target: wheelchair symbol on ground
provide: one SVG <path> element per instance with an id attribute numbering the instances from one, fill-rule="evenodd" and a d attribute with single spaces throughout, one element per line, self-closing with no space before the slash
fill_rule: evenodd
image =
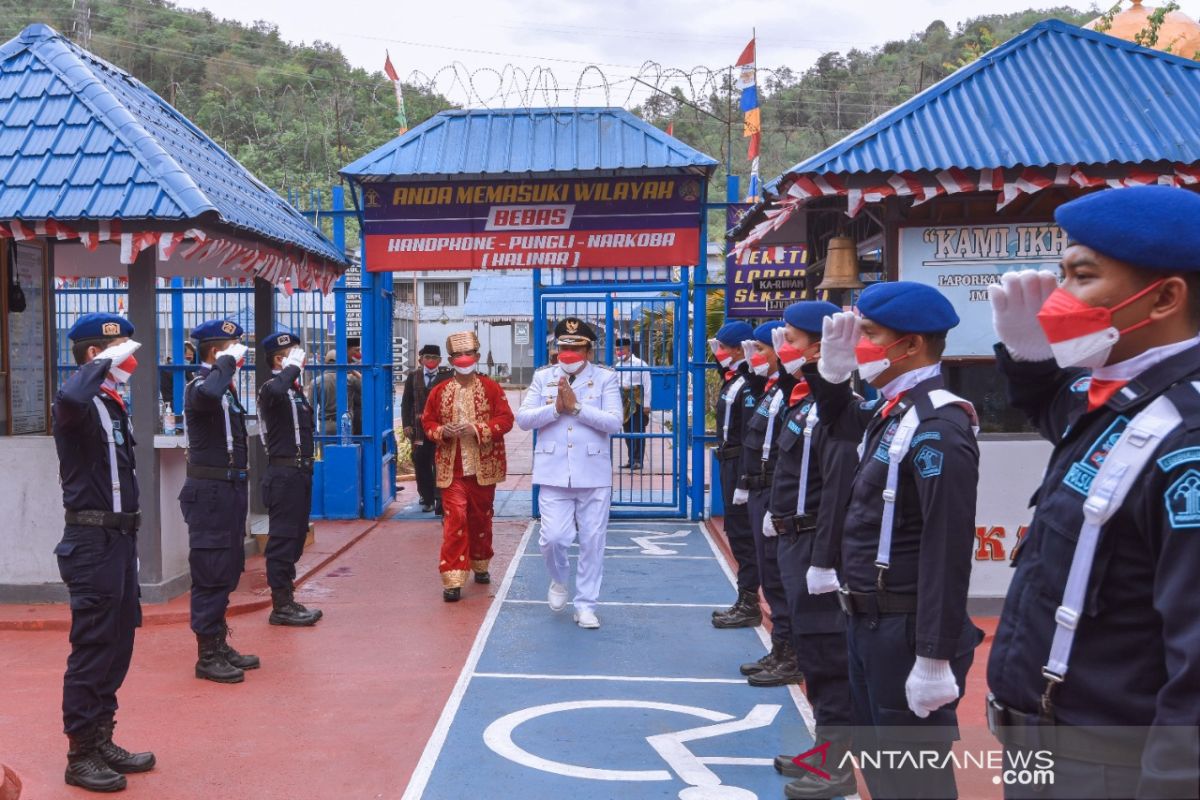
<path id="1" fill-rule="evenodd" d="M 682 547 L 688 545 L 686 541 L 674 541 L 685 539 L 692 532 L 688 529 L 680 529 L 673 532 L 660 532 L 638 528 L 631 528 L 623 529 L 610 525 L 610 532 L 615 534 L 630 535 L 630 539 L 635 545 L 607 545 L 605 550 L 638 550 L 640 555 L 657 556 L 677 555 L 679 550 L 662 546 L 662 544 L 668 544 L 674 547 Z"/>
<path id="2" fill-rule="evenodd" d="M 723 785 L 709 765 L 770 766 L 772 759 L 725 757 L 698 757 L 688 749 L 687 743 L 770 726 L 781 709 L 780 705 L 758 704 L 743 718 L 701 707 L 652 701 L 612 699 L 563 702 L 522 709 L 499 718 L 484 731 L 484 742 L 495 753 L 520 765 L 566 777 L 604 781 L 670 781 L 677 776 L 689 785 L 678 793 L 680 800 L 756 800 L 758 794 L 740 787 Z M 628 709 L 632 708 L 671 712 L 700 718 L 713 724 L 644 737 L 649 744 L 672 770 L 629 770 L 587 767 L 542 758 L 518 746 L 513 739 L 514 730 L 525 722 L 547 715 L 584 709 Z"/>

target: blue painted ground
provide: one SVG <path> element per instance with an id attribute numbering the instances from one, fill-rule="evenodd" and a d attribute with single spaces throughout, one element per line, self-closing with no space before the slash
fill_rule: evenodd
<path id="1" fill-rule="evenodd" d="M 598 630 L 583 630 L 574 625 L 571 608 L 554 615 L 546 603 L 547 578 L 533 527 L 499 591 L 497 601 L 404 797 L 449 800 L 468 797 L 540 799 L 680 798 L 684 800 L 747 800 L 782 797 L 785 780 L 769 764 L 774 754 L 803 752 L 813 745 L 797 704 L 805 704 L 796 688 L 758 689 L 748 686 L 737 670 L 738 664 L 760 657 L 765 649 L 760 629 L 716 630 L 709 621 L 712 609 L 727 606 L 735 594 L 732 582 L 702 528 L 691 522 L 613 522 L 610 526 Z"/>

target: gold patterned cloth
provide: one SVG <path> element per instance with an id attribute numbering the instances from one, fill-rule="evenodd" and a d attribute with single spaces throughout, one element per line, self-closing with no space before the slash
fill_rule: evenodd
<path id="1" fill-rule="evenodd" d="M 451 484 L 461 457 L 461 474 L 474 477 L 481 486 L 495 485 L 506 478 L 506 456 L 503 437 L 513 427 L 514 417 L 503 390 L 496 382 L 484 376 L 476 375 L 465 383 L 456 378 L 441 383 L 432 390 L 426 403 L 422 421 L 427 437 L 436 444 L 436 486 L 444 489 Z M 459 437 L 443 436 L 443 427 L 455 423 L 471 424 L 476 434 Z"/>

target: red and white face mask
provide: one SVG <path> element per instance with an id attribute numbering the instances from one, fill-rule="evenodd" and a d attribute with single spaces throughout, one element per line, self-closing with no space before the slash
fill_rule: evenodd
<path id="1" fill-rule="evenodd" d="M 475 373 L 479 359 L 478 355 L 460 355 L 449 358 L 450 363 L 457 373 L 461 375 L 467 375 Z"/>
<path id="2" fill-rule="evenodd" d="M 1113 313 L 1129 305 L 1159 287 L 1164 281 L 1160 279 L 1134 295 L 1111 307 L 1091 306 L 1064 289 L 1058 288 L 1047 298 L 1036 317 L 1046 335 L 1056 362 L 1063 368 L 1074 367 L 1096 368 L 1105 364 L 1120 336 L 1150 324 L 1153 320 L 1147 318 L 1119 331 L 1113 324 Z"/>
<path id="3" fill-rule="evenodd" d="M 757 340 L 746 340 L 742 342 L 743 352 L 753 374 L 760 377 L 766 377 L 770 374 L 771 368 L 770 364 L 766 355 L 759 352 L 757 348 Z"/>
<path id="4" fill-rule="evenodd" d="M 772 339 L 779 364 L 780 370 L 794 376 L 798 374 L 802 366 L 810 361 L 808 354 L 813 349 L 814 344 L 802 350 L 787 342 L 784 328 L 777 328 L 772 331 Z"/>
<path id="5" fill-rule="evenodd" d="M 908 336 L 901 337 L 886 345 L 878 345 L 873 343 L 864 335 L 855 347 L 855 354 L 860 377 L 869 384 L 893 365 L 908 357 L 907 353 L 893 359 L 889 358 L 889 352 L 898 345 L 908 341 Z"/>
<path id="6" fill-rule="evenodd" d="M 128 383 L 132 375 L 137 369 L 138 363 L 134 355 L 129 355 L 120 365 L 111 365 L 109 372 L 117 383 L 121 384 Z"/>
<path id="7" fill-rule="evenodd" d="M 558 365 L 566 374 L 575 374 L 582 368 L 586 360 L 585 354 L 580 352 L 565 350 L 558 353 Z"/>
<path id="8" fill-rule="evenodd" d="M 730 369 L 741 354 L 740 350 L 732 350 L 719 340 L 714 338 L 708 341 L 709 347 L 719 365 L 724 369 Z"/>

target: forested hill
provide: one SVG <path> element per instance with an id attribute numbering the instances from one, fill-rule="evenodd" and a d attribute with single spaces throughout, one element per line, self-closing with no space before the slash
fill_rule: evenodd
<path id="1" fill-rule="evenodd" d="M 186 11 L 156 0 L 91 0 L 89 50 L 133 74 L 177 107 L 268 185 L 280 192 L 327 187 L 337 182 L 337 169 L 397 135 L 395 94 L 382 72 L 382 45 L 379 71 L 351 67 L 339 49 L 325 43 L 295 44 L 283 40 L 273 24 L 262 22 L 250 26 L 219 19 L 205 11 Z M 32 22 L 44 22 L 81 44 L 72 0 L 0 0 L 0 41 L 7 41 Z M 450 104 L 442 97 L 409 85 L 405 91 L 409 125 L 414 126 Z"/>
<path id="2" fill-rule="evenodd" d="M 91 0 L 87 48 L 127 70 L 170 101 L 264 181 L 280 192 L 327 187 L 337 181 L 337 169 L 396 135 L 394 94 L 382 71 L 351 67 L 338 48 L 324 43 L 296 44 L 282 40 L 275 25 L 263 21 L 250 26 L 216 18 L 210 12 L 185 10 L 160 0 Z M 936 20 L 918 34 L 865 50 L 825 53 L 814 65 L 778 66 L 765 42 L 758 54 L 764 130 L 761 175 L 767 180 L 1037 22 L 1052 17 L 1079 25 L 1097 14 L 1065 8 L 978 17 L 953 30 Z M 675 136 L 725 162 L 727 126 L 666 95 L 659 95 L 635 111 L 662 128 L 673 122 Z M 79 42 L 85 35 L 73 0 L 0 0 L 0 40 L 6 41 L 31 22 L 45 22 Z M 701 97 L 676 95 L 723 118 L 736 117 L 732 138 L 734 170 L 745 176 L 748 170 L 736 101 L 724 85 Z M 410 127 L 452 104 L 426 87 L 405 86 Z M 724 186 L 723 167 L 712 186 Z"/>

